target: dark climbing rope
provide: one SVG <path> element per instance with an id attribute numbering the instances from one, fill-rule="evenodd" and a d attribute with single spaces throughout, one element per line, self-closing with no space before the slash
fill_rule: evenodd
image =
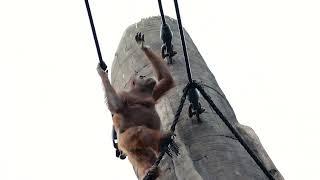
<path id="1" fill-rule="evenodd" d="M 181 20 L 179 7 L 178 2 L 177 0 L 174 0 L 175 9 L 178 22 L 179 32 L 180 32 L 181 42 L 183 50 L 183 52 L 185 60 L 186 66 L 188 77 L 189 83 L 191 83 L 193 79 L 192 78 L 192 74 L 190 68 L 189 60 L 186 46 L 185 41 L 185 40 L 182 24 Z"/>
<path id="2" fill-rule="evenodd" d="M 166 24 L 165 18 L 162 5 L 162 1 L 160 0 L 158 0 L 158 3 L 161 16 L 162 22 L 162 24 Z"/>
<path id="3" fill-rule="evenodd" d="M 175 118 L 172 125 L 170 129 L 171 133 L 175 131 L 175 127 L 178 122 L 180 115 L 184 105 L 185 100 L 189 90 L 194 88 L 200 91 L 200 92 L 204 98 L 209 104 L 211 107 L 217 114 L 222 120 L 233 134 L 238 140 L 252 158 L 270 180 L 275 180 L 275 179 L 267 169 L 262 162 L 250 148 L 243 138 L 228 120 L 214 103 L 211 98 L 199 84 L 195 81 L 193 81 L 189 62 L 187 50 L 184 37 L 179 8 L 178 1 L 174 0 L 174 3 L 177 17 L 179 30 L 181 38 L 181 42 L 185 59 L 186 66 L 188 78 L 189 82 L 187 86 L 184 88 L 183 95 L 181 98 L 179 107 L 175 115 Z M 167 152 L 168 155 L 171 156 L 171 154 L 166 151 L 171 151 L 170 150 L 169 143 L 167 149 L 161 151 L 159 156 L 158 158 L 153 165 L 151 169 L 153 169 L 147 173 L 147 174 L 144 179 L 145 180 L 151 180 L 152 174 L 152 170 L 156 169 L 164 155 Z"/>
<path id="4" fill-rule="evenodd" d="M 205 91 L 202 86 L 197 83 L 194 83 L 194 85 L 200 92 L 204 98 L 214 110 L 220 118 L 225 124 L 236 138 L 237 138 L 240 143 L 245 149 L 251 157 L 261 169 L 269 179 L 274 180 L 276 180 L 275 179 L 267 169 L 259 158 L 251 149 L 246 142 L 239 133 L 236 129 L 227 119 L 219 109 L 214 103 L 211 98 Z"/>
<path id="5" fill-rule="evenodd" d="M 171 126 L 170 131 L 173 132 L 175 131 L 176 124 L 178 123 L 180 115 L 182 111 L 184 104 L 187 95 L 189 90 L 190 90 L 191 86 L 191 84 L 186 84 L 188 85 L 184 88 L 182 98 L 181 96 L 180 104 L 174 118 L 173 122 Z"/>
<path id="6" fill-rule="evenodd" d="M 199 90 L 202 95 L 214 110 L 223 121 L 230 130 L 238 140 L 240 143 L 261 169 L 269 179 L 274 180 L 274 178 L 263 164 L 262 162 L 255 154 L 250 148 L 239 133 L 236 130 L 222 113 L 217 107 L 208 95 L 204 90 L 198 83 L 194 82 L 191 83 L 192 79 L 192 75 L 191 73 L 189 61 L 184 38 L 183 31 L 180 14 L 178 2 L 177 0 L 174 0 L 174 4 L 175 6 L 176 12 L 179 28 L 183 50 L 184 55 L 185 59 L 188 76 L 189 81 L 192 85 L 194 87 Z"/>
<path id="7" fill-rule="evenodd" d="M 170 146 L 175 146 L 173 143 L 173 136 L 170 143 L 168 141 L 167 148 L 163 149 L 161 149 L 161 151 L 157 159 L 154 163 L 151 168 L 151 170 L 149 170 L 143 180 L 153 180 L 152 175 L 153 177 L 154 172 L 153 172 L 158 166 L 166 153 L 171 157 L 172 157 L 172 155 L 171 151 L 178 147 L 172 147 L 172 150 Z M 185 88 L 184 87 L 183 94 L 180 100 L 180 104 L 175 114 L 175 116 L 172 124 L 170 130 L 171 133 L 174 134 L 175 128 L 179 120 L 181 113 L 183 109 L 187 94 L 191 87 L 191 85 L 189 82 Z M 177 151 L 176 153 L 175 151 L 176 155 L 178 155 Z"/>
<path id="8" fill-rule="evenodd" d="M 227 119 L 219 109 L 214 103 L 211 98 L 205 91 L 202 86 L 195 81 L 193 81 L 186 86 L 183 91 L 183 94 L 181 98 L 179 106 L 172 124 L 170 130 L 173 134 L 180 117 L 188 91 L 192 88 L 194 88 L 198 89 L 201 94 L 204 98 L 209 104 L 212 109 L 213 109 L 226 125 L 232 133 L 238 140 L 240 143 L 259 167 L 270 180 L 275 180 L 275 179 L 267 169 L 259 158 L 250 148 L 246 142 L 239 133 L 236 129 Z M 168 146 L 166 149 L 162 149 L 157 159 L 154 163 L 151 169 L 147 174 L 144 179 L 145 180 L 152 180 L 152 176 L 153 172 L 160 163 L 162 159 L 166 152 L 170 157 L 171 157 L 175 147 L 171 148 L 170 147 L 170 146 L 174 146 L 173 140 L 173 136 L 171 142 L 168 142 Z"/>
<path id="9" fill-rule="evenodd" d="M 88 0 L 85 0 L 86 7 L 90 23 L 92 32 L 94 39 L 97 52 L 99 59 L 99 64 L 101 68 L 105 71 L 107 70 L 107 66 L 105 62 L 103 60 L 99 44 L 93 20 L 90 7 Z M 113 145 L 116 151 L 116 157 L 117 157 L 123 160 L 124 158 L 125 160 L 126 156 L 118 147 L 118 143 L 116 142 L 117 138 L 117 134 L 116 133 L 115 128 L 116 127 L 112 126 L 112 137 Z"/>
<path id="10" fill-rule="evenodd" d="M 92 32 L 94 39 L 97 52 L 99 59 L 99 63 L 102 69 L 105 71 L 107 70 L 107 66 L 103 60 L 99 44 L 98 39 L 97 37 L 95 28 L 91 12 L 90 7 L 88 0 L 85 0 L 86 7 L 88 15 L 90 22 Z"/>
<path id="11" fill-rule="evenodd" d="M 188 54 L 186 45 L 185 40 L 185 38 L 182 23 L 180 13 L 178 2 L 177 0 L 174 0 L 175 9 L 177 18 L 179 31 L 180 35 L 181 43 L 185 60 L 187 73 L 189 82 L 190 83 L 193 81 L 192 74 L 189 62 Z M 205 109 L 201 107 L 201 105 L 199 101 L 199 94 L 195 88 L 193 88 L 189 91 L 188 98 L 190 102 L 189 109 L 189 115 L 190 119 L 193 115 L 196 115 L 198 122 L 201 122 L 200 114 L 202 114 L 205 110 Z"/>
<path id="12" fill-rule="evenodd" d="M 230 130 L 244 148 L 269 179 L 276 180 L 267 169 L 262 162 L 250 148 L 242 137 L 214 103 L 209 95 L 205 91 L 197 82 L 193 81 L 188 56 L 181 20 L 179 8 L 177 0 L 174 0 L 174 2 L 178 23 L 178 24 L 185 60 L 187 72 L 189 82 L 185 88 L 184 87 L 182 98 L 181 96 L 180 104 L 176 113 L 172 124 L 170 130 L 171 133 L 174 134 L 175 128 L 178 122 L 187 96 L 190 89 L 197 89 L 202 95 L 212 108 L 222 120 Z M 151 169 L 147 174 L 143 180 L 151 180 L 154 172 L 152 172 L 160 163 L 163 157 L 167 153 L 172 158 L 172 151 L 178 156 L 178 148 L 173 141 L 173 137 L 171 137 L 171 140 L 167 142 L 166 146 L 162 146 L 161 151 L 157 159 L 154 163 Z M 107 70 L 107 66 L 103 60 L 102 57 L 98 40 L 96 33 L 94 24 L 88 0 L 85 0 L 85 2 L 92 31 L 97 51 L 100 65 L 103 70 Z M 158 0 L 161 15 L 163 24 L 166 24 L 164 16 L 162 7 L 161 0 Z"/>

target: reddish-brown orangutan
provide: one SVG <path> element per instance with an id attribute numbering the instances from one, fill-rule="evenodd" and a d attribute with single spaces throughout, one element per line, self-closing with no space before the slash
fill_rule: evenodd
<path id="1" fill-rule="evenodd" d="M 113 122 L 119 138 L 119 148 L 127 155 L 129 160 L 137 170 L 139 179 L 143 179 L 146 174 L 150 169 L 155 161 L 164 143 L 168 141 L 172 134 L 168 133 L 164 133 L 160 131 L 161 124 L 159 115 L 156 111 L 155 106 L 156 101 L 160 98 L 170 89 L 174 86 L 174 81 L 166 65 L 164 60 L 157 55 L 148 47 L 144 45 L 144 35 L 138 32 L 135 38 L 138 45 L 147 57 L 152 65 L 157 78 L 157 81 L 152 78 L 145 78 L 144 76 L 140 76 L 132 80 L 131 89 L 127 91 L 116 92 L 112 86 L 108 78 L 108 72 L 101 69 L 98 64 L 97 70 L 102 80 L 105 91 L 106 98 L 109 109 L 113 115 Z M 159 176 L 158 170 L 153 170 L 153 179 Z"/>

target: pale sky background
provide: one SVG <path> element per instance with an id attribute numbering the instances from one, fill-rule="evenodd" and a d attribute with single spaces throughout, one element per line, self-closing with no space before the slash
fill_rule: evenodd
<path id="1" fill-rule="evenodd" d="M 102 87 L 96 71 L 97 56 L 85 7 L 84 0 L 0 0 L 0 143 L 0 180 L 99 180 L 116 179 L 136 180 L 130 163 L 116 159 L 111 140 L 111 122 L 110 115 L 104 104 Z M 238 119 L 242 123 L 250 126 L 257 132 L 270 157 L 287 180 L 318 179 L 320 143 L 319 119 L 320 82 L 320 2 L 316 0 L 244 0 L 240 1 L 232 0 L 217 1 L 213 0 L 185 1 L 179 0 L 183 24 L 200 51 L 234 109 Z M 157 0 L 91 0 L 91 6 L 104 59 L 110 67 L 117 47 L 125 28 L 145 17 L 159 15 Z M 163 0 L 165 14 L 175 18 L 173 0 Z"/>

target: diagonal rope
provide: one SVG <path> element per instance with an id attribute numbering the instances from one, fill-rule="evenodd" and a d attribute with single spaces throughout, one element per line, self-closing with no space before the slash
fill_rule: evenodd
<path id="1" fill-rule="evenodd" d="M 99 62 L 101 67 L 104 71 L 107 70 L 107 66 L 103 60 L 99 44 L 98 39 L 96 33 L 95 27 L 92 16 L 90 6 L 88 0 L 85 0 L 86 7 L 90 23 L 92 32 L 94 39 L 97 52 L 99 58 Z"/>
<path id="2" fill-rule="evenodd" d="M 192 76 L 191 72 L 190 67 L 187 50 L 186 51 L 185 37 L 184 39 L 183 29 L 181 21 L 180 13 L 179 9 L 178 0 L 174 0 L 174 3 L 177 17 L 180 34 L 181 38 L 181 42 L 185 59 L 186 66 L 189 83 L 189 85 L 190 85 L 198 89 L 202 95 L 226 125 L 235 136 L 248 153 L 265 174 L 270 180 L 275 180 L 274 178 L 263 164 L 262 162 L 249 147 L 242 137 L 235 129 L 227 119 L 217 107 L 211 99 L 211 98 L 204 90 L 201 86 L 192 80 Z"/>
<path id="3" fill-rule="evenodd" d="M 178 23 L 179 30 L 184 54 L 187 72 L 189 82 L 185 88 L 184 87 L 182 98 L 181 96 L 180 104 L 177 111 L 173 122 L 171 126 L 170 131 L 173 133 L 178 122 L 189 90 L 192 88 L 198 89 L 201 94 L 222 120 L 241 144 L 256 163 L 270 180 L 276 180 L 274 178 L 263 164 L 262 162 L 250 148 L 242 137 L 227 119 L 218 108 L 214 103 L 211 98 L 199 84 L 192 80 L 192 76 L 189 62 L 188 55 L 186 48 L 185 39 L 182 26 L 179 8 L 178 1 L 174 0 L 174 2 Z M 102 58 L 101 52 L 92 16 L 88 0 L 85 0 L 85 2 L 90 22 L 91 28 L 95 43 L 99 59 L 99 62 L 102 69 L 105 70 L 107 69 L 107 65 L 105 63 Z M 151 169 L 155 169 L 159 164 L 166 152 L 170 157 L 170 147 L 171 143 L 169 143 L 166 150 L 161 151 L 159 156 L 153 165 Z M 162 5 L 161 0 L 158 0 L 161 15 L 163 23 L 165 24 L 165 19 L 163 13 Z M 145 177 L 144 180 L 148 180 L 152 177 L 151 170 L 150 170 Z"/>
<path id="4" fill-rule="evenodd" d="M 172 124 L 170 130 L 173 133 L 175 130 L 175 128 L 179 120 L 179 118 L 183 109 L 186 98 L 188 92 L 191 87 L 191 85 L 189 82 L 185 88 L 184 88 L 182 97 L 181 97 L 179 106 L 175 114 L 175 116 Z M 157 159 L 152 166 L 151 170 L 149 170 L 143 180 L 152 180 L 152 170 L 155 170 L 158 166 L 163 158 L 163 155 L 164 157 L 165 153 L 168 153 L 169 156 L 171 156 L 168 152 L 164 151 L 161 151 Z M 168 146 L 167 148 L 169 148 Z"/>
<path id="5" fill-rule="evenodd" d="M 245 149 L 251 157 L 256 163 L 264 173 L 270 180 L 275 180 L 274 178 L 267 169 L 262 162 L 251 149 L 246 142 L 238 132 L 233 126 L 227 119 L 219 109 L 214 103 L 211 98 L 205 91 L 202 86 L 197 83 L 194 83 L 194 86 L 197 88 L 204 98 L 214 110 L 220 118 L 225 124 L 236 138 L 237 138 L 240 143 Z"/>

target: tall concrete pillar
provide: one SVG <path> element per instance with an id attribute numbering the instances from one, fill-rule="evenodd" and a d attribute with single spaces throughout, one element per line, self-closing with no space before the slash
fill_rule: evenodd
<path id="1" fill-rule="evenodd" d="M 190 119 L 188 116 L 188 109 L 189 103 L 187 100 L 184 108 L 177 126 L 176 131 L 177 136 L 176 140 L 180 147 L 180 155 L 171 159 L 166 155 L 160 164 L 162 171 L 161 180 L 268 180 L 266 176 L 214 111 L 209 106 L 205 100 L 201 98 L 201 104 L 207 110 L 200 116 L 203 122 L 199 124 L 195 118 Z M 131 77 L 136 73 L 140 75 L 153 76 L 151 65 L 142 52 L 135 44 L 134 37 L 137 32 L 144 32 L 146 43 L 155 51 L 160 54 L 160 50 L 162 43 L 159 36 L 159 31 L 161 23 L 161 17 L 152 17 L 144 19 L 137 23 L 128 27 L 124 33 L 118 48 L 113 62 L 111 75 L 112 83 L 117 90 L 123 89 L 127 89 Z M 274 175 L 275 179 L 283 179 L 281 175 L 274 165 L 261 144 L 258 138 L 252 129 L 246 126 L 239 124 L 233 110 L 221 89 L 220 89 L 214 76 L 210 71 L 189 34 L 185 31 L 187 49 L 189 54 L 190 63 L 194 79 L 202 82 L 207 85 L 204 87 L 206 91 L 224 115 L 243 136 L 251 148 L 263 162 L 269 171 Z M 174 19 L 167 17 L 167 22 L 170 26 L 173 32 L 174 36 L 172 41 L 175 49 L 178 53 L 174 58 L 174 64 L 168 66 L 176 82 L 176 87 L 168 92 L 156 105 L 157 109 L 162 121 L 163 130 L 168 130 L 174 118 L 174 114 L 178 108 L 183 89 L 188 82 L 185 65 L 177 23 Z"/>

